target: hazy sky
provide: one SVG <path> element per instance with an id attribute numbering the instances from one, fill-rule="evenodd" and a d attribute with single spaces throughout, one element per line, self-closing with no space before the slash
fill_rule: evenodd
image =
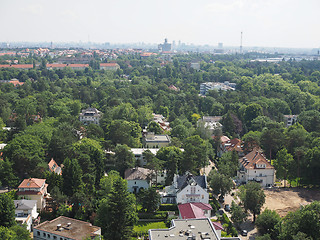
<path id="1" fill-rule="evenodd" d="M 243 46 L 295 47 L 301 47 L 316 48 L 320 47 L 320 0 L 0 0 L 0 41 L 51 41 L 55 42 L 80 41 L 85 42 L 89 39 L 93 42 L 125 43 L 132 42 L 161 43 L 166 36 L 170 42 L 174 40 L 187 43 L 217 45 L 218 42 L 223 42 L 225 46 L 240 46 L 240 32 L 243 31 Z"/>

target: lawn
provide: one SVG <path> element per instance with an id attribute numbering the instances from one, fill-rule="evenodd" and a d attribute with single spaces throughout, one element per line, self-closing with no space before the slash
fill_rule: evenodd
<path id="1" fill-rule="evenodd" d="M 160 229 L 167 228 L 164 222 L 163 221 L 161 222 L 138 222 L 137 225 L 134 226 L 133 231 L 136 232 L 146 232 L 150 229 Z"/>

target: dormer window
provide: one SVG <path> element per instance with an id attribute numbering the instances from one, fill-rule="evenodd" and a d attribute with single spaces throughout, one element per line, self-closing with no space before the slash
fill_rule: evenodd
<path id="1" fill-rule="evenodd" d="M 266 168 L 266 164 L 256 164 L 256 168 Z"/>

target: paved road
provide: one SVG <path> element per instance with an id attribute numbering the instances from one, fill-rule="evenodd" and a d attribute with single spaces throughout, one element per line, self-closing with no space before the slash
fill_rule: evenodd
<path id="1" fill-rule="evenodd" d="M 214 167 L 214 169 L 216 168 L 214 163 L 213 162 L 209 160 L 209 165 L 204 168 L 201 169 L 200 172 L 201 175 L 205 175 L 208 176 L 210 172 Z"/>

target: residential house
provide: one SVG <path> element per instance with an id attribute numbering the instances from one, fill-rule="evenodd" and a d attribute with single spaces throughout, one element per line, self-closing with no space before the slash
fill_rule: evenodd
<path id="1" fill-rule="evenodd" d="M 114 70 L 120 69 L 120 66 L 116 63 L 100 63 L 100 69 L 109 70 L 116 71 Z"/>
<path id="2" fill-rule="evenodd" d="M 186 175 L 181 176 L 175 175 L 172 186 L 167 186 L 162 194 L 162 203 L 173 203 L 182 204 L 186 203 L 195 202 L 209 203 L 209 197 L 207 181 L 206 176 L 194 176 L 189 173 L 184 174 Z"/>
<path id="3" fill-rule="evenodd" d="M 99 122 L 102 116 L 102 113 L 98 110 L 95 108 L 88 108 L 81 111 L 79 118 L 80 122 L 84 123 L 85 125 L 92 124 L 99 124 Z"/>
<path id="4" fill-rule="evenodd" d="M 0 161 L 2 159 L 3 151 L 4 147 L 8 144 L 0 144 Z"/>
<path id="5" fill-rule="evenodd" d="M 208 204 L 200 202 L 193 202 L 191 203 L 180 204 L 178 205 L 179 213 L 179 218 L 182 219 L 204 218 L 208 217 L 209 219 L 211 216 L 211 212 L 212 208 L 210 204 Z"/>
<path id="6" fill-rule="evenodd" d="M 236 138 L 233 139 L 221 142 L 220 146 L 218 150 L 217 156 L 220 157 L 225 153 L 228 152 L 232 151 L 236 151 L 239 157 L 241 157 L 245 154 L 243 154 L 242 145 L 242 141 L 240 139 Z"/>
<path id="7" fill-rule="evenodd" d="M 190 68 L 191 68 L 197 71 L 200 71 L 200 62 L 191 62 L 190 64 Z"/>
<path id="8" fill-rule="evenodd" d="M 200 95 L 201 95 L 205 96 L 210 90 L 214 90 L 219 91 L 217 90 L 227 91 L 229 90 L 234 91 L 236 86 L 236 83 L 231 83 L 228 81 L 223 82 L 225 83 L 217 82 L 209 82 L 201 83 L 200 86 Z"/>
<path id="9" fill-rule="evenodd" d="M 46 179 L 28 178 L 30 179 L 24 179 L 20 185 L 18 187 L 17 195 L 22 198 L 24 199 L 35 200 L 37 201 L 37 208 L 38 210 L 42 210 L 46 205 L 46 201 L 45 200 L 47 193 L 47 188 L 48 184 L 45 183 Z"/>
<path id="10" fill-rule="evenodd" d="M 127 179 L 128 185 L 128 190 L 133 193 L 137 193 L 138 192 L 142 189 L 147 189 L 151 186 L 152 178 L 152 174 L 153 174 L 152 170 L 147 169 L 145 168 L 138 167 L 134 168 L 131 168 L 126 170 L 124 174 L 125 175 L 124 177 L 126 181 Z"/>
<path id="11" fill-rule="evenodd" d="M 291 126 L 295 123 L 297 122 L 298 115 L 284 115 L 284 119 L 286 127 L 290 127 Z"/>
<path id="12" fill-rule="evenodd" d="M 91 223 L 70 218 L 63 216 L 57 218 L 50 221 L 46 221 L 34 227 L 33 234 L 33 239 L 36 240 L 74 240 L 95 239 L 100 239 L 101 233 L 101 227 L 93 226 Z"/>
<path id="13" fill-rule="evenodd" d="M 30 200 L 23 199 L 19 200 L 14 200 L 15 210 L 15 219 L 18 223 L 22 224 L 26 224 L 27 229 L 29 232 L 32 231 L 32 224 L 39 214 L 37 211 L 37 201 L 35 200 Z"/>
<path id="14" fill-rule="evenodd" d="M 156 135 L 152 132 L 148 132 L 144 135 L 142 140 L 144 147 L 149 148 L 159 148 L 164 147 L 169 145 L 171 141 L 170 137 L 167 135 Z"/>
<path id="15" fill-rule="evenodd" d="M 245 184 L 250 181 L 255 181 L 261 184 L 262 187 L 270 187 L 274 185 L 275 177 L 275 169 L 271 164 L 259 150 L 255 148 L 255 149 L 243 157 L 239 160 L 240 164 L 240 168 L 237 173 L 237 175 L 239 182 Z"/>
<path id="16" fill-rule="evenodd" d="M 147 150 L 152 151 L 150 152 L 154 155 L 156 155 L 159 150 L 159 148 L 149 148 L 151 149 L 145 148 L 131 148 L 131 151 L 134 155 L 135 156 L 137 165 L 143 167 L 147 165 L 147 161 L 145 159 L 143 155 L 143 151 L 144 152 Z"/>
<path id="17" fill-rule="evenodd" d="M 215 228 L 212 221 L 208 218 L 201 218 L 197 219 L 173 219 L 171 223 L 171 227 L 168 229 L 151 229 L 148 231 L 149 235 L 149 240 L 157 240 L 176 239 L 199 240 L 197 239 L 208 240 L 218 240 L 222 239 L 227 240 L 241 240 L 237 237 L 223 238 L 220 237 Z"/>
<path id="18" fill-rule="evenodd" d="M 214 130 L 217 129 L 222 128 L 222 124 L 219 121 L 223 118 L 220 116 L 203 116 L 202 118 L 198 120 L 197 125 L 197 127 L 202 127 L 207 131 L 210 136 L 213 135 Z"/>
<path id="19" fill-rule="evenodd" d="M 152 114 L 153 116 L 153 121 L 159 124 L 160 128 L 164 131 L 169 131 L 171 130 L 170 125 L 170 124 L 163 115 L 159 114 L 152 113 L 154 114 Z"/>
<path id="20" fill-rule="evenodd" d="M 54 159 L 52 158 L 48 164 L 49 171 L 52 172 L 53 172 L 59 175 L 62 175 L 62 171 L 60 166 L 56 163 Z"/>

